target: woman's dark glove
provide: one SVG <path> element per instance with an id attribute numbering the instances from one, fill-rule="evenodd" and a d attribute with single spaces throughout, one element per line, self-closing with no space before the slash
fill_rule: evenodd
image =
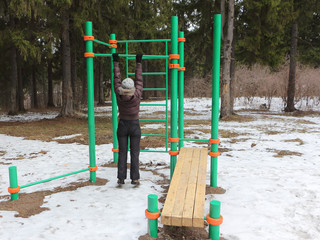
<path id="1" fill-rule="evenodd" d="M 119 58 L 118 53 L 113 53 L 112 56 L 114 62 L 119 62 Z"/>
<path id="2" fill-rule="evenodd" d="M 137 63 L 141 63 L 142 62 L 142 58 L 143 54 L 139 53 L 136 55 L 136 61 Z"/>

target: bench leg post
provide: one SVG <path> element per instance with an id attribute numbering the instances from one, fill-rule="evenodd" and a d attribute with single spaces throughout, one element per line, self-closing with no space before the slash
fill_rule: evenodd
<path id="1" fill-rule="evenodd" d="M 220 205 L 221 205 L 220 201 L 213 200 L 211 201 L 210 202 L 210 212 L 207 217 L 207 220 L 209 224 L 209 238 L 212 240 L 219 240 L 220 230 L 220 225 L 222 222 L 222 216 L 220 216 Z"/>
<path id="2" fill-rule="evenodd" d="M 149 194 L 148 197 L 148 212 L 151 213 L 155 213 L 159 212 L 158 205 L 158 196 L 154 194 Z M 150 236 L 153 237 L 157 237 L 158 235 L 158 218 L 154 219 L 150 219 L 149 217 L 148 222 L 148 231 Z"/>

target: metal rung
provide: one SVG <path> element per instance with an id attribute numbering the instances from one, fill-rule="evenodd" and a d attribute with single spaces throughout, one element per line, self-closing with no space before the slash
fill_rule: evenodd
<path id="1" fill-rule="evenodd" d="M 166 106 L 166 104 L 140 104 L 140 106 Z"/>
<path id="2" fill-rule="evenodd" d="M 164 153 L 168 153 L 168 151 L 164 151 L 154 150 L 140 150 L 140 152 L 153 152 Z"/>
<path id="3" fill-rule="evenodd" d="M 146 42 L 169 42 L 172 40 L 170 39 L 151 39 L 147 40 L 118 40 L 117 43 L 131 43 Z"/>
<path id="4" fill-rule="evenodd" d="M 164 134 L 143 134 L 140 136 L 151 136 L 162 137 L 166 137 L 166 135 Z"/>
<path id="5" fill-rule="evenodd" d="M 166 120 L 158 119 L 138 119 L 141 121 L 147 121 L 160 122 L 166 122 Z"/>
<path id="6" fill-rule="evenodd" d="M 166 88 L 143 88 L 144 91 L 148 91 L 155 90 L 164 91 L 168 89 Z"/>
<path id="7" fill-rule="evenodd" d="M 166 75 L 166 72 L 144 72 L 146 73 L 142 73 L 142 75 Z M 135 75 L 135 73 L 128 73 L 128 75 Z"/>

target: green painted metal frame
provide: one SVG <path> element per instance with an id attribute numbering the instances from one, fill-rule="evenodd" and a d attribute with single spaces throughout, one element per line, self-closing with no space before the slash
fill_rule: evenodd
<path id="1" fill-rule="evenodd" d="M 171 123 L 171 127 L 170 132 L 171 138 L 177 138 L 177 98 L 178 88 L 177 90 L 178 82 L 178 69 L 176 68 L 172 68 L 170 72 L 171 76 Z M 172 16 L 171 19 L 171 54 L 178 54 L 178 17 L 176 16 Z M 172 179 L 173 174 L 175 167 L 177 159 L 177 155 L 170 155 L 170 179 Z M 171 151 L 177 151 L 177 142 L 171 142 Z M 178 59 L 171 59 L 171 64 L 178 64 Z"/>
<path id="2" fill-rule="evenodd" d="M 158 203 L 158 196 L 154 194 L 149 194 L 148 197 L 148 207 L 147 209 L 149 213 L 155 213 L 159 212 Z M 148 228 L 150 236 L 156 238 L 158 237 L 158 219 L 148 219 Z"/>
<path id="3" fill-rule="evenodd" d="M 110 58 L 111 64 L 111 89 L 112 111 L 112 118 L 113 136 L 113 149 L 118 149 L 117 129 L 117 123 L 118 125 L 117 116 L 117 104 L 116 97 L 114 89 L 114 80 L 113 65 L 113 61 L 112 57 Z M 118 161 L 119 153 L 115 151 L 114 153 L 113 151 L 113 158 L 115 163 L 119 162 Z M 116 40 L 116 35 L 114 34 L 110 34 L 110 40 Z M 111 55 L 110 53 L 111 57 L 113 53 L 116 53 L 116 49 L 115 48 L 111 48 Z"/>
<path id="4" fill-rule="evenodd" d="M 165 59 L 169 57 L 170 56 L 164 55 L 143 55 L 142 59 Z M 136 57 L 136 55 L 128 54 L 119 54 L 119 57 L 125 57 L 129 59 L 132 58 L 130 59 L 135 59 Z M 94 56 L 97 57 L 112 57 L 112 54 L 105 54 L 99 53 L 95 53 Z M 113 49 L 116 50 L 114 49 L 116 48 L 111 48 L 111 52 Z"/>
<path id="5" fill-rule="evenodd" d="M 178 74 L 178 89 L 179 101 L 178 122 L 179 126 L 178 130 L 179 138 L 179 151 L 184 145 L 184 143 L 182 139 L 184 138 L 184 71 L 179 71 Z M 185 66 L 184 65 L 184 42 L 179 40 L 178 44 L 179 54 L 179 64 L 180 68 Z M 184 38 L 184 32 L 179 32 L 179 38 Z"/>
<path id="6" fill-rule="evenodd" d="M 219 219 L 220 217 L 220 208 L 221 204 L 220 201 L 215 200 L 211 200 L 213 201 L 210 201 L 210 209 L 209 216 L 214 219 Z M 212 240 L 219 240 L 220 238 L 220 226 L 218 225 L 213 225 L 209 224 L 209 238 Z"/>
<path id="7" fill-rule="evenodd" d="M 89 143 L 89 149 L 90 167 L 96 167 L 95 146 L 95 130 L 94 107 L 94 85 L 93 62 L 93 57 L 88 57 L 86 58 L 87 64 L 87 84 L 88 106 L 88 121 Z M 88 36 L 92 36 L 92 22 L 88 21 L 85 24 L 85 35 Z M 93 41 L 91 40 L 87 40 L 86 43 L 86 52 L 89 53 L 93 53 Z M 90 181 L 92 182 L 96 182 L 96 171 L 90 171 Z"/>
<path id="8" fill-rule="evenodd" d="M 220 59 L 221 37 L 221 14 L 214 14 L 214 22 L 213 29 L 214 27 L 213 36 L 213 55 L 212 78 L 212 106 L 211 129 L 211 139 L 218 139 L 218 134 L 219 112 L 219 92 L 220 70 Z M 217 187 L 217 175 L 218 161 L 218 157 L 211 157 L 211 163 L 210 182 L 210 186 Z M 218 152 L 218 144 L 211 144 L 211 152 Z"/>

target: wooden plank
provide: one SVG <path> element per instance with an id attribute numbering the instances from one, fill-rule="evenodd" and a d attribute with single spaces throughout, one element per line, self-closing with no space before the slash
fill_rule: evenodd
<path id="1" fill-rule="evenodd" d="M 186 151 L 186 155 L 184 158 L 184 162 L 179 181 L 179 187 L 177 190 L 176 197 L 173 210 L 172 211 L 172 217 L 171 224 L 174 226 L 182 226 L 182 218 L 184 206 L 185 199 L 188 185 L 187 184 L 191 169 L 191 165 L 193 156 L 193 148 L 186 148 L 187 152 Z"/>
<path id="2" fill-rule="evenodd" d="M 171 217 L 172 211 L 174 207 L 174 203 L 178 187 L 179 187 L 179 182 L 180 176 L 183 166 L 183 161 L 182 159 L 186 156 L 187 150 L 181 147 L 179 155 L 171 181 L 170 185 L 166 199 L 162 212 L 161 217 L 161 224 L 167 225 L 171 225 Z"/>
<path id="3" fill-rule="evenodd" d="M 194 210 L 193 217 L 193 227 L 204 227 L 204 213 L 205 197 L 206 181 L 206 177 L 207 161 L 208 153 L 207 149 L 203 148 L 201 149 L 200 158 L 200 163 L 198 171 L 198 176 L 196 194 Z"/>
<path id="4" fill-rule="evenodd" d="M 190 173 L 187 185 L 187 190 L 184 205 L 182 217 L 182 226 L 192 227 L 193 225 L 193 214 L 195 199 L 196 192 L 196 188 L 198 176 L 198 172 L 200 160 L 200 148 L 194 148 L 193 153 Z"/>

